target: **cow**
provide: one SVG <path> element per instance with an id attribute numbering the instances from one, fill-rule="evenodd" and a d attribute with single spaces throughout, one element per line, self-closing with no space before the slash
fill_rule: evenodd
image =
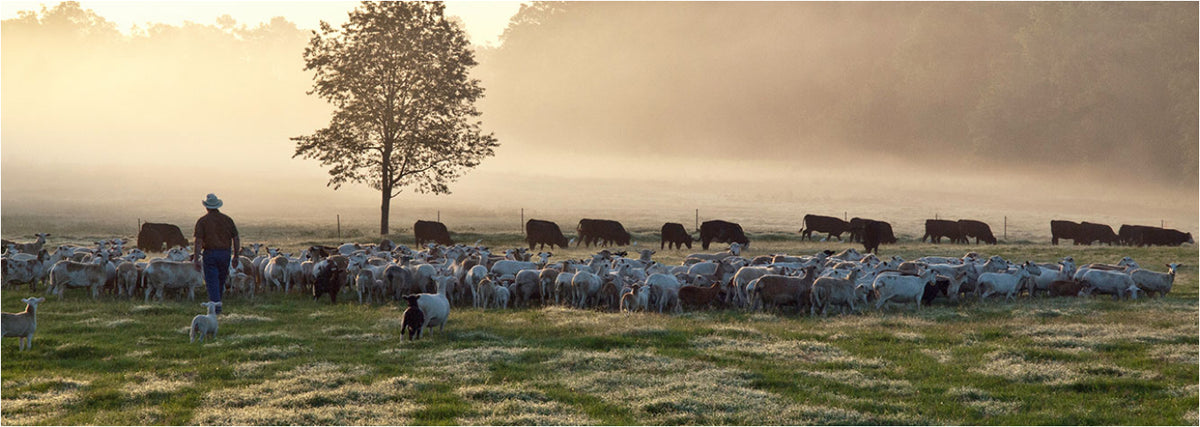
<path id="1" fill-rule="evenodd" d="M 1080 223 L 1077 236 L 1075 243 L 1085 245 L 1091 245 L 1092 241 L 1111 245 L 1119 242 L 1118 235 L 1114 232 L 1110 226 L 1103 224 L 1092 223 L 1084 221 Z"/>
<path id="2" fill-rule="evenodd" d="M 137 240 L 137 247 L 147 252 L 163 252 L 165 248 L 180 247 L 188 247 L 188 242 L 184 237 L 179 227 L 172 224 L 147 222 L 142 224 Z"/>
<path id="3" fill-rule="evenodd" d="M 1185 243 L 1196 244 L 1191 233 L 1185 233 L 1178 230 L 1159 228 L 1150 228 L 1145 230 L 1142 243 L 1146 245 L 1179 246 Z"/>
<path id="4" fill-rule="evenodd" d="M 924 242 L 927 237 L 931 243 L 940 243 L 942 237 L 948 237 L 952 243 L 967 242 L 958 222 L 954 221 L 934 219 L 927 219 L 925 225 L 925 233 L 920 241 Z"/>
<path id="5" fill-rule="evenodd" d="M 739 224 L 720 220 L 711 220 L 702 223 L 700 229 L 700 237 L 703 249 L 708 250 L 711 242 L 726 243 L 738 243 L 745 247 L 749 247 L 749 241 L 742 228 Z"/>
<path id="6" fill-rule="evenodd" d="M 681 249 L 685 244 L 687 248 L 691 249 L 693 240 L 692 236 L 688 233 L 682 224 L 669 222 L 662 225 L 661 234 L 660 250 L 669 245 L 674 249 Z"/>
<path id="7" fill-rule="evenodd" d="M 996 244 L 997 240 L 987 224 L 981 221 L 965 219 L 960 219 L 958 223 L 963 235 L 963 239 L 966 244 L 968 238 L 974 237 L 976 245 L 981 240 L 989 244 Z"/>
<path id="8" fill-rule="evenodd" d="M 554 222 L 535 219 L 531 219 L 526 222 L 526 241 L 529 245 L 529 249 L 533 250 L 536 245 L 541 245 L 540 249 L 544 249 L 546 244 L 550 244 L 552 249 L 556 246 L 566 249 L 570 244 L 562 232 L 558 225 Z"/>
<path id="9" fill-rule="evenodd" d="M 426 242 L 434 242 L 441 245 L 447 246 L 451 246 L 455 243 L 451 239 L 446 226 L 442 223 L 434 221 L 429 221 L 417 220 L 413 227 L 415 238 L 415 245 L 420 246 Z"/>
<path id="10" fill-rule="evenodd" d="M 1051 228 L 1052 239 L 1051 241 L 1052 245 L 1058 245 L 1060 239 L 1068 239 L 1072 240 L 1078 246 L 1080 224 L 1071 221 L 1061 220 L 1051 220 L 1050 224 Z M 1122 226 L 1123 231 L 1125 226 Z"/>
<path id="11" fill-rule="evenodd" d="M 803 227 L 800 231 L 803 240 L 805 238 L 811 240 L 811 235 L 813 231 L 828 233 L 828 238 L 832 238 L 836 237 L 840 242 L 841 234 L 850 230 L 850 224 L 843 220 L 834 217 L 806 214 L 803 220 Z"/>
<path id="12" fill-rule="evenodd" d="M 588 247 L 593 243 L 599 246 L 607 246 L 611 244 L 618 246 L 625 246 L 630 244 L 631 236 L 618 221 L 597 219 L 585 219 L 580 220 L 576 230 L 578 234 L 576 243 L 576 247 L 581 243 Z"/>
<path id="13" fill-rule="evenodd" d="M 860 233 L 864 247 L 864 252 L 878 254 L 878 248 L 881 243 L 895 243 L 896 240 L 891 227 L 887 222 L 864 219 L 860 221 L 861 229 Z"/>
<path id="14" fill-rule="evenodd" d="M 1151 229 L 1156 227 L 1136 225 L 1130 225 L 1124 224 L 1120 226 L 1118 233 L 1118 239 L 1123 245 L 1140 246 L 1144 245 L 1144 235 L 1146 230 Z"/>

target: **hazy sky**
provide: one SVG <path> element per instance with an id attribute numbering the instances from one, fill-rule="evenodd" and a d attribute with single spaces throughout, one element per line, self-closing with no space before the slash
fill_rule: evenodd
<path id="1" fill-rule="evenodd" d="M 95 1 L 81 1 L 81 7 L 91 9 L 104 18 L 117 24 L 119 30 L 127 33 L 134 24 L 145 28 L 148 23 L 164 23 L 177 26 L 186 21 L 210 25 L 220 16 L 228 14 L 239 23 L 251 26 L 270 21 L 273 17 L 282 16 L 302 28 L 315 29 L 322 20 L 336 26 L 345 22 L 348 11 L 354 8 L 357 2 L 351 1 Z M 498 38 L 508 24 L 508 20 L 519 8 L 521 2 L 503 1 L 447 1 L 447 13 L 462 18 L 473 43 L 484 45 L 498 43 Z M 0 3 L 0 19 L 16 18 L 18 10 L 40 10 L 41 6 L 51 7 L 59 2 L 5 1 Z"/>

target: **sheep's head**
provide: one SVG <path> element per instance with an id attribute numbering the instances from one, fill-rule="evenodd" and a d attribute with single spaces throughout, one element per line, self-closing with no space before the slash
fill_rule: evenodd
<path id="1" fill-rule="evenodd" d="M 409 307 L 418 307 L 419 295 L 408 294 L 402 297 L 407 302 Z"/>

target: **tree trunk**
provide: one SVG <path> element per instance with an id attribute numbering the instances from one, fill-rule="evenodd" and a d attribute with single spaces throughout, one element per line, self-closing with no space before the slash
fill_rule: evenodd
<path id="1" fill-rule="evenodd" d="M 381 236 L 386 236 L 389 232 L 389 217 L 391 194 L 390 186 L 384 185 L 381 193 L 382 197 L 381 204 L 381 216 L 380 229 Z"/>

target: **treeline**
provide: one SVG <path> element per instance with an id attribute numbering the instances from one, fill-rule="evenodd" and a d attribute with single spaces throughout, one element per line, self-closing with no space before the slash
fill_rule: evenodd
<path id="1" fill-rule="evenodd" d="M 552 148 L 594 148 L 626 150 L 633 154 L 686 153 L 727 157 L 811 160 L 812 154 L 845 146 L 844 155 L 865 149 L 935 162 L 946 161 L 961 165 L 1034 164 L 1051 170 L 1062 165 L 1086 165 L 1105 175 L 1120 174 L 1194 188 L 1197 182 L 1197 5 L 1193 3 L 1094 2 L 926 3 L 666 3 L 632 4 L 540 2 L 525 6 L 512 20 L 500 46 L 481 55 L 480 74 L 489 90 L 484 108 L 496 129 L 520 129 L 513 136 Z"/>

